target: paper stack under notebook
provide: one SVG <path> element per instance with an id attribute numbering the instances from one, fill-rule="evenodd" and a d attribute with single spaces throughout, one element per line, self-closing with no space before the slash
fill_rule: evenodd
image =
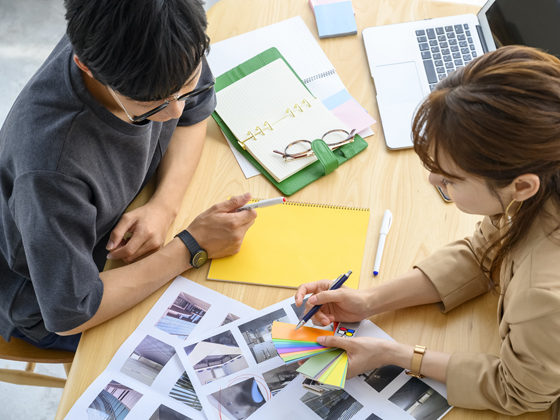
<path id="1" fill-rule="evenodd" d="M 318 389 L 337 389 L 344 388 L 348 364 L 348 357 L 344 350 L 336 348 L 324 347 L 317 343 L 317 337 L 321 336 L 334 335 L 334 332 L 310 327 L 302 327 L 296 331 L 293 324 L 274 322 L 272 328 L 272 340 L 281 358 L 287 363 L 309 359 L 296 370 L 309 380 L 318 382 Z"/>

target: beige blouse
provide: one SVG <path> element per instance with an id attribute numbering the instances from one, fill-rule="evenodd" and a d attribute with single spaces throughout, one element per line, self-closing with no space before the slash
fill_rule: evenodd
<path id="1" fill-rule="evenodd" d="M 548 205 L 549 217 L 540 216 L 533 225 L 527 237 L 501 268 L 500 279 L 501 292 L 498 307 L 498 319 L 501 342 L 499 358 L 493 355 L 462 352 L 452 353 L 447 370 L 447 382 L 448 400 L 451 405 L 473 409 L 490 409 L 504 414 L 515 415 L 532 411 L 544 411 L 554 404 L 552 420 L 560 420 L 559 406 L 560 390 L 560 232 L 554 231 L 560 220 L 560 212 Z M 417 265 L 432 281 L 441 297 L 440 310 L 448 312 L 464 302 L 488 291 L 488 280 L 479 267 L 475 254 L 481 256 L 486 246 L 496 239 L 499 231 L 487 217 L 478 224 L 473 236 L 451 243 Z M 491 260 L 486 260 L 484 265 L 488 268 Z"/>

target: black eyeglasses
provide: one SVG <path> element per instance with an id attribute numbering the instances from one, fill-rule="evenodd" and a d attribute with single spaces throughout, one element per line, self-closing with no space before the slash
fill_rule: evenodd
<path id="1" fill-rule="evenodd" d="M 114 97 L 125 112 L 128 117 L 133 123 L 137 123 L 143 121 L 153 115 L 161 111 L 167 107 L 171 102 L 178 101 L 184 101 L 190 98 L 195 97 L 211 89 L 215 84 L 215 78 L 213 78 L 213 81 L 199 88 L 180 96 L 178 95 L 173 95 L 175 99 L 166 99 L 164 103 L 153 109 L 139 116 L 133 117 L 129 114 L 117 96 L 112 89 L 108 88 L 108 89 Z"/>

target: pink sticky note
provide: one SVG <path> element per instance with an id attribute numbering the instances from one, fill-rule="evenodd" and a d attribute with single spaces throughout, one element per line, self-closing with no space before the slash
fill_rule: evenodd
<path id="1" fill-rule="evenodd" d="M 349 128 L 354 129 L 359 132 L 367 128 L 376 123 L 375 119 L 353 98 L 331 110 L 331 112 Z"/>
<path id="2" fill-rule="evenodd" d="M 314 6 L 319 5 L 327 4 L 336 3 L 344 1 L 349 1 L 347 0 L 308 0 L 309 5 L 311 9 L 313 12 L 314 14 Z M 355 9 L 354 11 L 354 16 L 355 14 Z"/>

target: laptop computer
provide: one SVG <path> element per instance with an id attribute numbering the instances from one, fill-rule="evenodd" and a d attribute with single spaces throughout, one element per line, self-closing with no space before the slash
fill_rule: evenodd
<path id="1" fill-rule="evenodd" d="M 463 66 L 480 55 L 504 45 L 520 44 L 540 48 L 560 58 L 560 37 L 557 32 L 560 27 L 560 0 L 489 0 L 477 14 L 461 15 L 368 28 L 364 29 L 362 33 L 369 64 L 377 93 L 378 106 L 387 147 L 391 149 L 400 149 L 412 147 L 411 124 L 416 109 L 421 102 L 434 88 L 436 84 L 454 70 Z"/>

